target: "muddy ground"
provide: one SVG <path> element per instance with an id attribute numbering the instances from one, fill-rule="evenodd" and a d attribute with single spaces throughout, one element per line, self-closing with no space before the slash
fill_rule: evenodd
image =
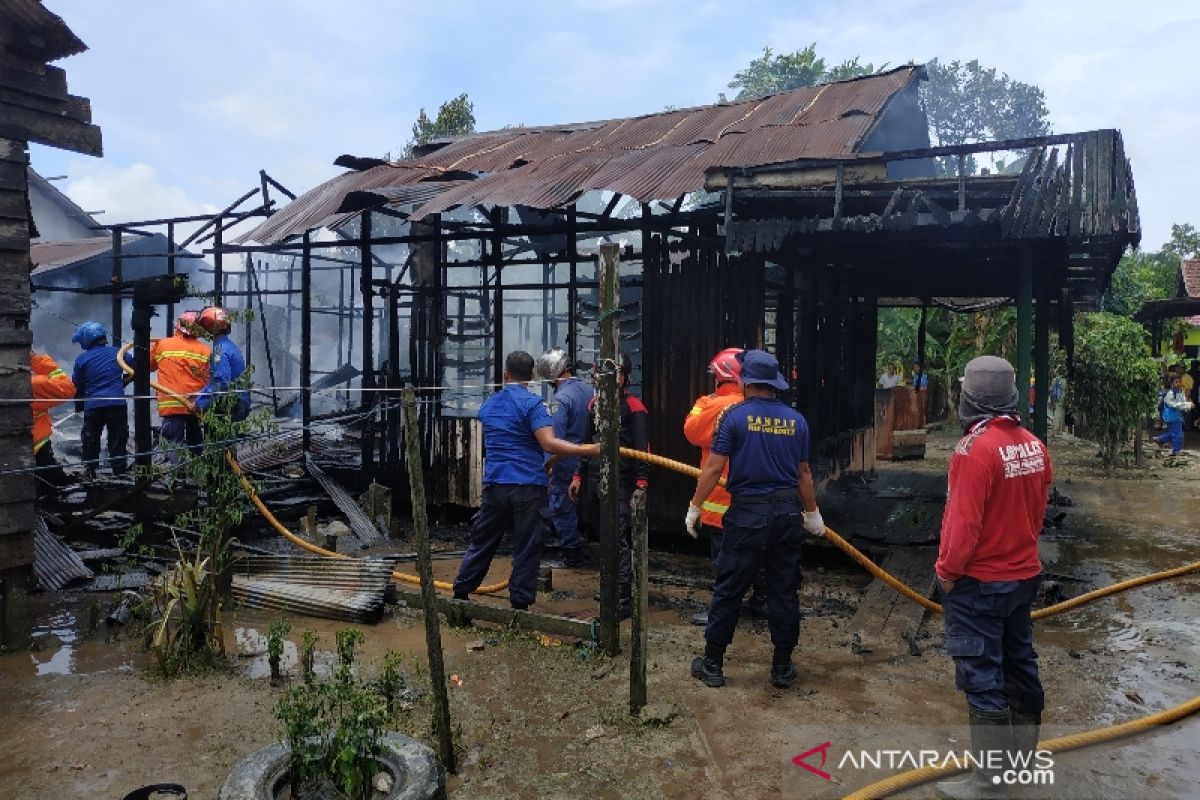
<path id="1" fill-rule="evenodd" d="M 850 622 L 870 580 L 860 569 L 818 544 L 808 551 L 798 682 L 785 692 L 769 687 L 770 644 L 763 623 L 744 620 L 727 657 L 727 687 L 709 690 L 688 676 L 688 663 L 702 648 L 702 630 L 686 621 L 708 598 L 706 589 L 660 583 L 651 586 L 649 696 L 673 717 L 663 724 L 632 721 L 627 715 L 628 663 L 624 656 L 609 660 L 576 643 L 510 633 L 494 628 L 442 629 L 455 724 L 461 728 L 462 770 L 448 782 L 452 798 L 706 798 L 835 797 L 900 769 L 865 772 L 834 768 L 833 754 L 850 749 L 961 746 L 964 703 L 953 687 L 953 663 L 943 654 L 940 618 L 926 614 L 916 643 L 889 642 L 863 653 Z M 186 785 L 192 798 L 213 798 L 232 763 L 280 737 L 271 709 L 283 690 L 269 683 L 261 634 L 275 614 L 241 608 L 225 618 L 231 665 L 227 673 L 163 682 L 148 678 L 138 636 L 99 623 L 114 596 L 65 592 L 35 597 L 33 646 L 0 656 L 0 723 L 5 745 L 0 764 L 0 799 L 118 798 L 144 783 L 171 781 Z M 1047 736 L 1094 729 L 1168 708 L 1200 694 L 1200 578 L 1192 576 L 1137 589 L 1038 624 L 1038 643 L 1047 695 Z M 1180 467 L 1151 466 L 1108 476 L 1093 466 L 1094 448 L 1076 439 L 1054 439 L 1059 491 L 1074 501 L 1061 528 L 1046 532 L 1042 557 L 1068 597 L 1117 580 L 1200 560 L 1200 458 Z M 1200 717 L 1134 739 L 1058 756 L 1053 787 L 1032 792 L 1031 797 L 1180 798 L 1200 796 Z M 366 630 L 364 668 L 370 670 L 390 649 L 406 652 L 414 665 L 425 657 L 421 616 L 397 607 Z M 556 593 L 539 598 L 539 608 L 584 615 L 593 608 L 594 572 L 555 573 Z M 654 551 L 651 572 L 703 586 L 709 572 L 702 553 Z M 908 471 L 942 473 L 955 437 L 943 431 L 932 436 L 925 461 L 880 465 L 876 486 Z M 830 740 L 829 781 L 791 763 L 791 757 Z M 338 623 L 293 616 L 292 642 L 309 628 L 330 648 Z M 424 699 L 396 726 L 429 740 Z M 452 577 L 457 561 L 435 561 L 438 576 Z M 498 559 L 491 577 L 505 577 L 507 564 Z M 900 796 L 933 796 L 929 785 Z M 284 658 L 294 668 L 294 648 Z"/>

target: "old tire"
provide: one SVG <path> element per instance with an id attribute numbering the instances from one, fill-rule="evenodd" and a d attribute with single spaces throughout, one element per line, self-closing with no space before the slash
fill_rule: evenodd
<path id="1" fill-rule="evenodd" d="M 384 734 L 381 760 L 397 779 L 392 790 L 385 800 L 443 800 L 445 776 L 442 766 L 430 748 L 414 739 L 391 732 Z M 234 767 L 220 791 L 218 800 L 273 800 L 274 789 L 286 775 L 290 750 L 286 744 L 278 743 L 255 752 Z"/>

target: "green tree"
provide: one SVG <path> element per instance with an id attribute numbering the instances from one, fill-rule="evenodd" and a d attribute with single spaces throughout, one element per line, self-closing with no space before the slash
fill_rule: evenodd
<path id="1" fill-rule="evenodd" d="M 440 138 L 470 134 L 475 132 L 475 118 L 473 112 L 473 103 L 468 99 L 468 94 L 464 93 L 441 104 L 435 118 L 431 120 L 422 106 L 412 129 L 412 137 L 404 149 L 404 158 L 410 158 L 415 147 L 426 144 Z"/>
<path id="2" fill-rule="evenodd" d="M 1131 320 L 1112 313 L 1079 314 L 1076 321 L 1075 376 L 1069 388 L 1069 402 L 1081 414 L 1088 436 L 1100 445 L 1100 459 L 1107 469 L 1116 464 L 1142 416 L 1152 411 L 1159 374 L 1156 362 L 1150 358 L 1146 330 Z"/>
<path id="3" fill-rule="evenodd" d="M 1178 293 L 1178 273 L 1180 259 L 1200 257 L 1200 233 L 1191 224 L 1172 224 L 1171 239 L 1156 251 L 1134 250 L 1123 257 L 1114 272 L 1109 286 L 1104 295 L 1102 306 L 1104 311 L 1128 317 L 1133 316 L 1146 301 L 1176 297 Z"/>
<path id="4" fill-rule="evenodd" d="M 992 140 L 1039 136 L 1049 134 L 1051 130 L 1043 91 L 1035 85 L 1023 83 L 993 69 L 982 66 L 976 59 L 965 63 L 956 60 L 943 65 L 935 57 L 926 64 L 927 80 L 921 87 L 922 100 L 929 122 L 931 144 L 935 146 L 953 145 Z M 952 175 L 958 167 L 951 158 L 939 159 L 939 172 Z M 975 159 L 968 157 L 966 165 L 969 173 L 976 171 Z"/>
<path id="5" fill-rule="evenodd" d="M 816 55 L 816 43 L 801 50 L 788 54 L 775 54 L 770 47 L 764 47 L 762 56 L 752 60 L 746 68 L 736 73 L 727 88 L 738 90 L 734 100 L 746 100 L 803 87 L 872 74 L 879 70 L 871 63 L 861 64 L 858 56 L 828 69 L 825 60 Z M 722 103 L 727 98 L 721 94 Z"/>

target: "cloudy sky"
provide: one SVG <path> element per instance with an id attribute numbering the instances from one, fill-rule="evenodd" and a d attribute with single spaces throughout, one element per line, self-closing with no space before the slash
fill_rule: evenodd
<path id="1" fill-rule="evenodd" d="M 57 184 L 87 210 L 102 210 L 105 222 L 215 211 L 257 185 L 260 167 L 297 193 L 340 172 L 331 163 L 339 154 L 378 155 L 404 147 L 417 112 L 466 91 L 474 103 L 478 129 L 598 119 L 713 102 L 735 73 L 768 46 L 787 53 L 814 43 L 830 64 L 856 56 L 876 64 L 974 59 L 1044 89 L 1055 133 L 1114 127 L 1123 130 L 1133 163 L 1145 232 L 1144 247 L 1155 248 L 1168 237 L 1171 222 L 1200 222 L 1200 163 L 1195 147 L 1200 127 L 1200 76 L 1195 53 L 1200 44 L 1200 2 L 1100 0 L 923 2 L 919 0 L 684 2 L 551 0 L 515 3 L 288 0 L 121 0 L 45 0 L 91 49 L 64 62 L 71 92 L 91 98 L 95 122 L 103 128 L 105 158 L 95 159 L 33 146 L 33 166 L 43 175 L 68 175 Z"/>

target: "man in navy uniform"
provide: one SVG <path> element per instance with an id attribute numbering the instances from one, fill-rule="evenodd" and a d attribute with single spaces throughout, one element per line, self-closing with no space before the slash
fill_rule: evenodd
<path id="1" fill-rule="evenodd" d="M 504 533 L 512 532 L 512 568 L 509 584 L 510 603 L 514 609 L 526 609 L 536 599 L 536 584 L 542 545 L 541 537 L 542 511 L 547 502 L 547 480 L 544 468 L 544 453 L 573 457 L 599 454 L 599 445 L 577 445 L 554 437 L 551 418 L 545 403 L 526 388 L 533 377 L 534 359 L 525 351 L 513 351 L 506 358 L 503 388 L 488 398 L 480 408 L 479 417 L 483 427 L 485 455 L 482 504 L 474 519 L 467 548 L 454 583 L 454 598 L 463 600 L 483 582 Z"/>
<path id="2" fill-rule="evenodd" d="M 746 400 L 729 407 L 718 422 L 709 457 L 702 469 L 684 522 L 689 532 L 693 532 L 700 518 L 702 505 L 729 464 L 727 487 L 733 499 L 724 519 L 724 534 L 717 560 L 717 574 L 705 634 L 705 654 L 692 660 L 691 674 L 712 688 L 724 685 L 723 656 L 732 640 L 744 595 L 760 570 L 765 567 L 768 625 L 774 649 L 770 680 L 776 688 L 787 688 L 797 676 L 790 657 L 797 643 L 800 617 L 796 583 L 799 569 L 802 529 L 816 536 L 824 536 L 824 524 L 816 503 L 815 492 L 808 462 L 810 443 L 806 420 L 776 395 L 788 387 L 775 357 L 762 350 L 750 350 L 738 356 L 743 363 L 739 380 Z"/>
<path id="3" fill-rule="evenodd" d="M 574 366 L 568 354 L 559 348 L 546 352 L 536 363 L 536 373 L 540 379 L 551 382 L 555 388 L 552 412 L 554 437 L 576 444 L 582 443 L 587 435 L 589 408 L 595 394 L 593 388 L 574 375 Z M 568 491 L 578 465 L 578 459 L 550 454 L 545 467 L 549 474 L 549 495 L 544 538 L 557 533 L 561 561 L 560 566 L 568 568 L 584 566 L 587 562 L 580 537 L 577 505 L 568 498 Z"/>

